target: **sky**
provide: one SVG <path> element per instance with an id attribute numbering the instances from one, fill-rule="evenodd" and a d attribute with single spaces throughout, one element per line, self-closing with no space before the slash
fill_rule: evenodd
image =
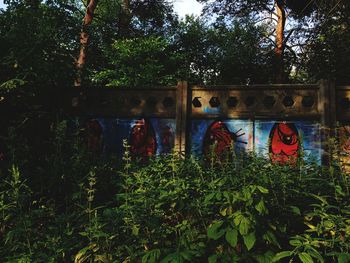
<path id="1" fill-rule="evenodd" d="M 186 14 L 190 15 L 191 14 L 198 15 L 196 16 L 200 15 L 202 9 L 202 5 L 195 0 L 173 0 L 174 4 L 174 9 L 177 14 L 182 18 L 185 17 Z M 3 0 L 0 0 L 0 8 L 4 8 L 5 6 L 3 2 Z"/>
<path id="2" fill-rule="evenodd" d="M 189 15 L 193 14 L 199 16 L 202 10 L 202 4 L 199 3 L 195 0 L 174 0 L 174 9 L 177 14 L 181 17 L 185 17 L 186 14 Z"/>

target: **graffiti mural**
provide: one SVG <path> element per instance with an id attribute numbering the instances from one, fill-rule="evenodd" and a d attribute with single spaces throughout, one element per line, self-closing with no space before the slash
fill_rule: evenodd
<path id="1" fill-rule="evenodd" d="M 281 122 L 283 121 L 241 120 L 233 119 L 219 120 L 197 119 L 191 121 L 190 148 L 190 153 L 198 157 L 215 153 L 218 157 L 230 152 L 253 151 L 260 155 L 271 159 L 272 163 L 295 163 L 298 158 L 302 156 L 306 159 L 321 162 L 320 126 L 317 122 L 307 121 Z M 123 140 L 127 140 L 130 146 L 130 152 L 133 157 L 142 159 L 151 156 L 171 153 L 174 149 L 176 124 L 175 119 L 148 118 L 130 119 L 108 118 L 92 118 L 90 119 L 77 121 L 76 129 L 85 129 L 87 148 L 93 152 L 111 154 L 120 157 L 124 154 Z M 342 153 L 342 162 L 350 165 L 350 126 L 344 126 L 341 131 L 342 136 L 340 141 Z"/>
<path id="2" fill-rule="evenodd" d="M 233 144 L 234 152 L 243 151 L 255 151 L 258 155 L 269 157 L 273 163 L 296 163 L 298 157 L 302 156 L 306 159 L 315 161 L 321 163 L 321 147 L 320 143 L 321 139 L 319 124 L 315 122 L 303 121 L 289 122 L 267 121 L 234 120 L 193 120 L 191 130 L 191 153 L 196 156 L 208 155 L 213 150 L 217 156 L 225 152 L 230 150 Z"/>
<path id="3" fill-rule="evenodd" d="M 155 155 L 157 147 L 155 132 L 153 128 L 152 124 L 149 120 L 145 119 L 140 119 L 135 122 L 131 129 L 129 140 L 131 156 L 141 158 L 150 157 Z"/>
<path id="4" fill-rule="evenodd" d="M 218 157 L 219 156 L 227 152 L 229 152 L 231 147 L 235 144 L 247 144 L 247 142 L 239 140 L 239 138 L 245 135 L 241 128 L 235 132 L 230 132 L 225 123 L 221 121 L 214 121 L 208 128 L 204 137 L 203 146 L 203 152 L 205 156 L 209 155 L 212 149 Z"/>
<path id="5" fill-rule="evenodd" d="M 73 120 L 70 125 L 72 130 L 77 130 L 81 129 L 85 130 L 87 144 L 87 148 L 92 151 L 115 155 L 120 158 L 124 154 L 123 140 L 126 140 L 130 146 L 130 152 L 133 157 L 145 157 L 170 153 L 173 150 L 175 142 L 175 129 L 176 123 L 174 119 L 166 119 L 154 118 L 146 119 L 142 118 L 138 119 L 101 118 L 92 118 L 87 120 Z"/>
<path id="6" fill-rule="evenodd" d="M 294 123 L 277 122 L 273 126 L 270 132 L 269 139 L 269 154 L 270 158 L 273 163 L 288 163 L 295 164 L 298 158 L 300 150 L 299 143 L 300 145 L 299 139 L 300 139 L 298 131 Z"/>
<path id="7" fill-rule="evenodd" d="M 255 121 L 254 144 L 255 152 L 263 156 L 269 156 L 272 162 L 284 163 L 286 162 L 295 163 L 298 157 L 302 154 L 305 159 L 315 161 L 320 164 L 321 160 L 321 141 L 320 128 L 318 122 L 300 121 L 290 122 L 268 121 Z"/>
<path id="8" fill-rule="evenodd" d="M 191 153 L 197 156 L 207 155 L 213 150 L 217 156 L 223 153 L 229 151 L 233 147 L 235 152 L 252 150 L 253 142 L 253 122 L 246 120 L 195 120 L 192 121 L 191 138 Z"/>
<path id="9" fill-rule="evenodd" d="M 338 132 L 340 151 L 340 160 L 343 168 L 345 172 L 350 173 L 350 125 L 344 125 L 339 128 Z"/>

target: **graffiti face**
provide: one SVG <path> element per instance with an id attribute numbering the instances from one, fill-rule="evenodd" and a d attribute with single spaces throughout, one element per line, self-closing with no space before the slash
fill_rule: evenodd
<path id="1" fill-rule="evenodd" d="M 283 123 L 276 123 L 271 130 L 270 135 L 270 144 L 269 149 L 270 157 L 273 163 L 286 163 L 295 164 L 298 158 L 299 142 L 298 130 L 293 123 L 287 123 L 281 122 Z"/>
<path id="2" fill-rule="evenodd" d="M 153 156 L 156 152 L 156 140 L 155 133 L 151 124 L 148 120 L 144 119 L 141 119 L 136 121 L 135 125 L 132 127 L 130 137 L 131 155 L 134 157 L 139 157 L 143 158 Z"/>
<path id="3" fill-rule="evenodd" d="M 90 151 L 97 152 L 101 151 L 102 147 L 102 134 L 103 130 L 98 120 L 94 119 L 93 120 L 89 120 L 86 125 L 87 131 L 87 146 Z"/>
<path id="4" fill-rule="evenodd" d="M 203 153 L 207 156 L 213 151 L 217 156 L 221 156 L 224 153 L 229 151 L 232 147 L 234 143 L 242 143 L 246 144 L 246 142 L 238 141 L 238 138 L 244 135 L 246 133 L 238 134 L 242 129 L 241 129 L 234 133 L 232 133 L 222 121 L 214 121 L 209 127 L 206 132 L 203 143 Z"/>

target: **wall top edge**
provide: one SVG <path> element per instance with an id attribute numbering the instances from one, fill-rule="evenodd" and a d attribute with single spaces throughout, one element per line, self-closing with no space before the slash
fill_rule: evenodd
<path id="1" fill-rule="evenodd" d="M 146 87 L 148 86 L 142 87 L 114 87 L 96 86 L 90 86 L 92 87 L 88 87 L 72 88 L 73 91 L 78 92 L 83 91 L 81 92 L 87 91 L 85 92 L 94 91 L 109 91 L 113 92 L 124 91 L 132 91 L 139 90 L 143 91 L 158 90 L 176 90 L 177 88 L 177 86 L 156 86 Z"/>
<path id="2" fill-rule="evenodd" d="M 208 86 L 196 85 L 191 87 L 192 90 L 209 90 L 207 91 L 214 90 L 249 90 L 264 89 L 269 90 L 269 89 L 273 90 L 288 89 L 304 89 L 316 90 L 320 88 L 320 85 L 314 84 L 306 84 L 308 85 L 302 84 L 293 85 L 285 84 L 274 84 L 272 85 L 224 85 Z"/>

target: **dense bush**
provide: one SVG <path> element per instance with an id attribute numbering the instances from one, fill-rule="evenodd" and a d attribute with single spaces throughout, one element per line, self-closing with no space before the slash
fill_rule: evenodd
<path id="1" fill-rule="evenodd" d="M 69 140 L 64 136 L 66 127 L 65 122 L 58 124 L 55 134 L 56 138 L 51 155 L 47 155 L 47 163 L 36 169 L 36 176 L 29 175 L 23 162 L 15 159 L 9 162 L 9 172 L 1 174 L 0 189 L 0 257 L 3 262 L 196 262 L 350 262 L 350 209 L 349 178 L 342 173 L 335 163 L 326 167 L 301 162 L 295 167 L 272 165 L 269 161 L 253 155 L 242 155 L 232 156 L 227 160 L 203 162 L 194 158 L 181 159 L 176 155 L 155 158 L 147 163 L 137 164 L 131 160 L 127 145 L 122 164 L 103 156 L 97 157 L 84 150 L 79 139 Z M 45 186 L 32 183 L 47 176 Z"/>

